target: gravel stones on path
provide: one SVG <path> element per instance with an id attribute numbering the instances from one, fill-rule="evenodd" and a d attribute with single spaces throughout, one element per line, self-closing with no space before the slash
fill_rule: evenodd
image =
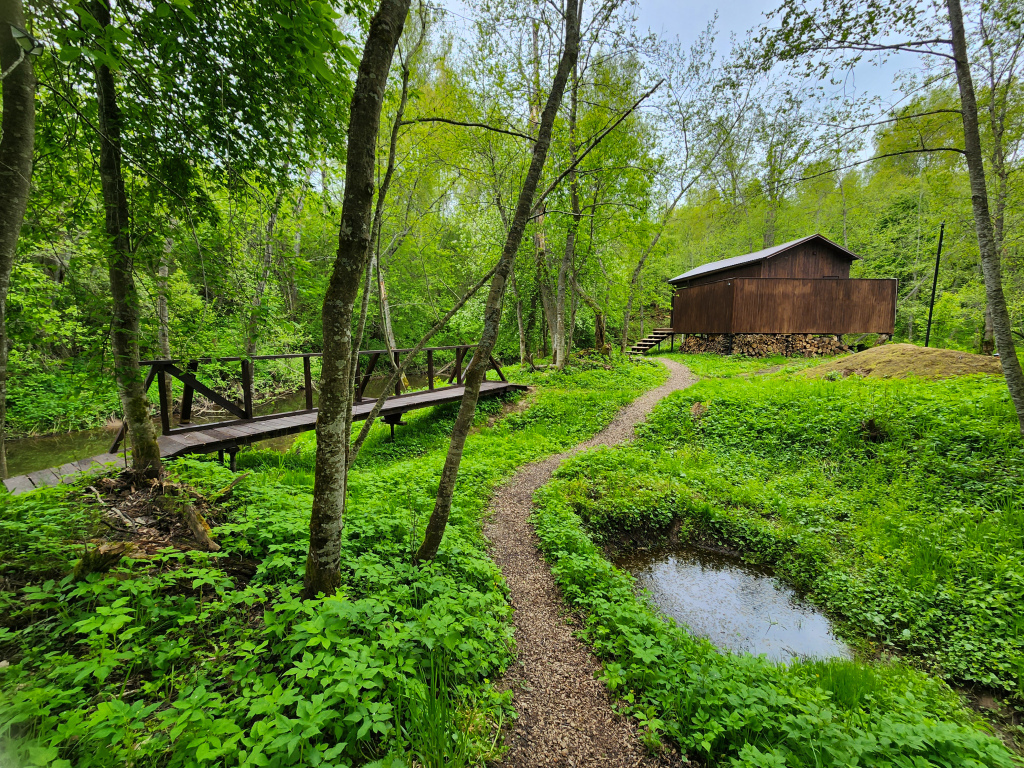
<path id="1" fill-rule="evenodd" d="M 577 452 L 598 446 L 610 446 L 633 439 L 634 426 L 642 421 L 661 398 L 698 381 L 683 365 L 663 359 L 670 372 L 669 380 L 622 409 L 610 425 L 592 439 L 566 452 L 523 467 L 495 493 L 484 532 L 492 545 L 490 552 L 509 585 L 518 655 L 501 684 L 512 691 L 519 718 L 506 739 L 509 749 L 501 765 L 510 768 L 573 767 L 595 766 L 614 768 L 681 765 L 678 755 L 650 755 L 639 741 L 634 720 L 613 714 L 610 696 L 603 683 L 595 678 L 601 665 L 574 633 L 578 627 L 562 602 L 561 593 L 539 550 L 537 538 L 529 522 L 534 492 L 550 480 L 559 463 Z"/>

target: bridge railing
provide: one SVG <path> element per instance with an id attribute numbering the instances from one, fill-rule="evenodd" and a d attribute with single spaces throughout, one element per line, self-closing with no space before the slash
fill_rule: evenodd
<path id="1" fill-rule="evenodd" d="M 313 401 L 312 358 L 322 357 L 322 353 L 295 353 L 291 354 L 225 357 L 201 357 L 182 359 L 142 359 L 139 364 L 151 366 L 143 387 L 148 392 L 155 379 L 159 390 L 159 411 L 162 435 L 172 435 L 236 424 L 241 421 L 256 422 L 293 416 L 316 411 Z M 305 409 L 259 416 L 254 416 L 253 364 L 259 361 L 301 359 L 303 363 Z M 422 348 L 419 354 L 426 355 L 427 391 L 462 386 L 469 361 L 466 354 L 478 345 L 473 344 Z M 241 404 L 197 379 L 200 364 L 236 363 L 240 364 L 242 399 Z M 412 347 L 389 350 L 360 350 L 359 358 L 367 358 L 365 367 L 360 363 L 356 372 L 355 405 L 374 398 L 364 398 L 365 391 L 382 356 L 392 355 L 395 367 L 399 366 L 404 355 L 413 352 Z M 194 397 L 197 392 L 235 417 L 221 422 L 191 425 Z M 454 365 L 443 387 L 435 386 L 435 352 L 454 352 Z M 170 378 L 178 379 L 184 386 L 177 426 L 172 426 Z M 109 452 L 116 453 L 126 434 L 126 423 L 122 425 Z M 388 398 L 409 396 L 403 393 L 402 376 L 395 381 L 394 394 Z M 502 382 L 507 381 L 498 362 L 491 356 L 490 364 Z"/>

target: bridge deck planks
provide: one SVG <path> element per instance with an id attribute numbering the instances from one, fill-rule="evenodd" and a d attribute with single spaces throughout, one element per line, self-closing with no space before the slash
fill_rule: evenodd
<path id="1" fill-rule="evenodd" d="M 208 428 L 159 436 L 158 442 L 162 458 L 172 458 L 190 454 L 206 453 L 313 430 L 316 424 L 317 410 L 258 420 L 240 420 L 210 424 Z M 11 494 L 25 493 L 41 486 L 72 482 L 81 474 L 91 474 L 103 471 L 113 462 L 123 466 L 123 455 L 106 453 L 83 460 L 6 479 L 3 484 Z M 380 413 L 381 417 L 401 414 L 413 410 L 461 401 L 465 387 L 457 385 L 394 396 L 386 401 Z M 481 386 L 480 398 L 496 397 L 507 392 L 526 390 L 525 386 L 502 382 L 484 381 Z M 374 400 L 366 400 L 353 406 L 353 421 L 365 420 L 375 404 Z"/>

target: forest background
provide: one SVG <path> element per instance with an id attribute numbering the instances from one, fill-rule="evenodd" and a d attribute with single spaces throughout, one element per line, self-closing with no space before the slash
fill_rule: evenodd
<path id="1" fill-rule="evenodd" d="M 505 362 L 564 356 L 572 349 L 608 345 L 620 350 L 665 321 L 670 294 L 666 279 L 698 265 L 819 232 L 860 255 L 852 276 L 898 278 L 897 340 L 923 341 L 939 227 L 946 222 L 931 344 L 986 353 L 993 352 L 967 170 L 960 152 L 964 142 L 954 67 L 940 58 L 899 74 L 896 104 L 845 95 L 841 70 L 823 78 L 751 63 L 763 54 L 758 29 L 724 49 L 713 22 L 689 47 L 638 30 L 635 6 L 610 2 L 589 15 L 540 189 L 549 193 L 533 215 L 516 262 L 496 351 Z M 133 278 L 139 294 L 141 357 L 275 354 L 322 349 L 322 307 L 335 250 L 343 186 L 347 105 L 369 9 L 358 4 L 174 3 L 116 4 L 106 39 L 124 116 L 123 145 Z M 440 8 L 415 5 L 391 70 L 378 149 L 378 197 L 365 348 L 410 347 L 496 262 L 560 43 L 560 30 L 534 2 L 482 3 L 466 18 Z M 83 51 L 80 3 L 28 3 L 26 26 L 49 47 L 35 62 L 37 116 L 32 187 L 7 296 L 8 436 L 90 427 L 118 414 L 110 351 L 111 311 L 95 85 L 96 47 Z M 965 5 L 995 232 L 1013 327 L 1024 334 L 1024 252 L 1020 180 L 1024 95 L 1019 80 L 1024 35 L 1012 3 Z M 482 325 L 484 296 L 472 297 L 432 343 L 475 343 Z M 299 385 L 301 371 L 276 362 L 257 367 L 264 396 Z M 219 25 L 220 48 L 203 49 L 203 25 Z"/>

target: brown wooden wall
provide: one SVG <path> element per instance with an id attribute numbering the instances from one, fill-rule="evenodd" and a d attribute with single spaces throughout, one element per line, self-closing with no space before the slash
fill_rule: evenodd
<path id="1" fill-rule="evenodd" d="M 852 260 L 848 254 L 819 239 L 815 239 L 798 245 L 782 253 L 754 263 L 740 265 L 732 268 L 692 278 L 678 285 L 694 286 L 708 284 L 725 279 L 748 277 L 792 277 L 815 278 L 835 277 L 844 279 L 849 277 Z"/>
<path id="2" fill-rule="evenodd" d="M 855 333 L 890 333 L 894 331 L 897 281 L 884 279 L 737 278 L 676 290 L 673 300 L 673 331 L 677 333 L 813 333 L 832 334 Z"/>
<path id="3" fill-rule="evenodd" d="M 849 278 L 851 257 L 819 240 L 813 240 L 801 244 L 781 254 L 768 258 L 763 262 L 760 277 Z"/>
<path id="4" fill-rule="evenodd" d="M 762 277 L 762 272 L 763 262 L 754 262 L 754 263 L 742 265 L 718 272 L 699 276 L 690 279 L 678 285 L 685 285 L 694 286 L 708 284 L 717 282 L 727 278 L 754 277 Z"/>

